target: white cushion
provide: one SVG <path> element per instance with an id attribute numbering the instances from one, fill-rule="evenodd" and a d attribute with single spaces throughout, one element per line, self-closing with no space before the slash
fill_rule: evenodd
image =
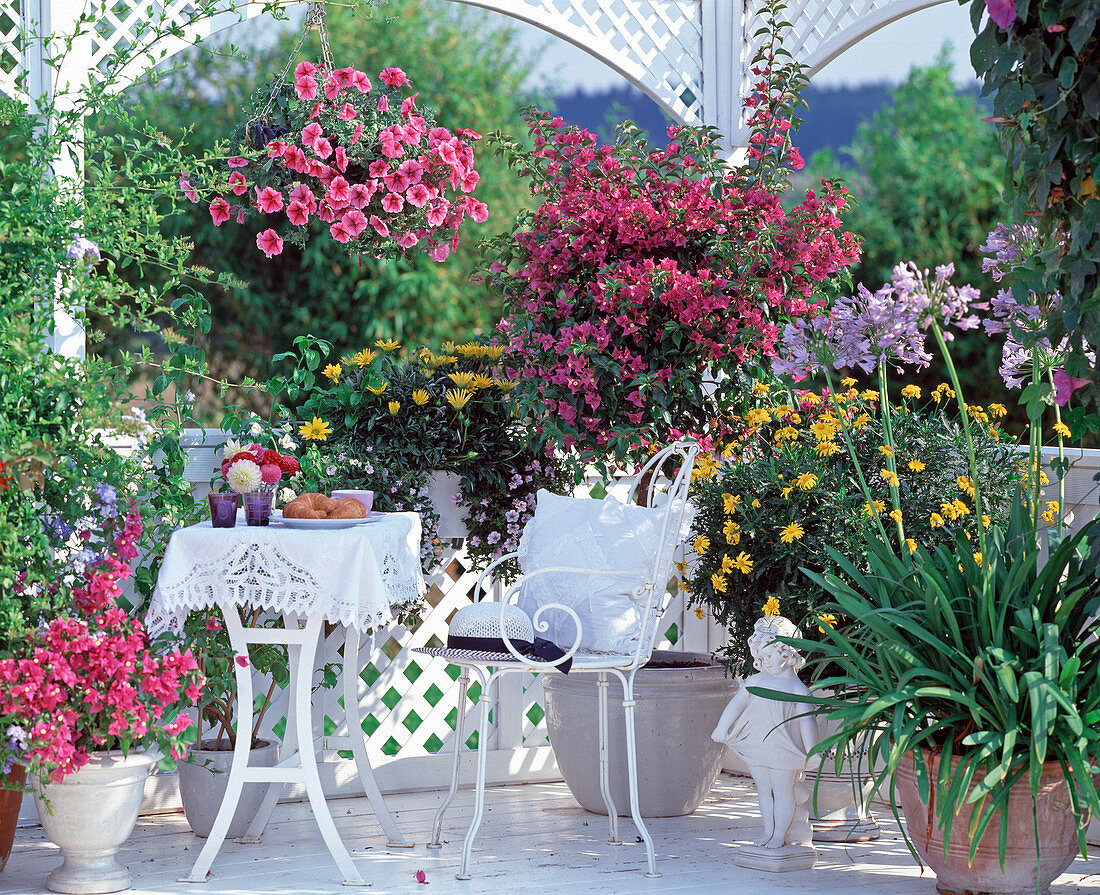
<path id="1" fill-rule="evenodd" d="M 547 603 L 559 603 L 569 606 L 580 616 L 582 627 L 581 648 L 601 652 L 632 653 L 637 646 L 644 618 L 644 607 L 635 602 L 634 593 L 653 571 L 666 509 L 624 504 L 612 498 L 602 500 L 565 497 L 539 489 L 535 513 L 525 529 L 519 548 L 522 574 L 558 567 L 583 570 L 625 571 L 632 574 L 615 576 L 590 574 L 585 571 L 549 572 L 523 581 L 519 604 L 530 616 Z M 541 618 L 550 625 L 548 631 L 538 634 L 568 649 L 577 637 L 574 621 L 561 611 L 549 610 Z"/>

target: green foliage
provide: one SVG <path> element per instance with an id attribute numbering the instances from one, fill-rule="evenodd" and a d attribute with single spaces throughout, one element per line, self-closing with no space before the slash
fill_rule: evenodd
<path id="1" fill-rule="evenodd" d="M 298 334 L 312 331 L 342 352 L 390 335 L 415 344 L 437 344 L 449 338 L 463 340 L 490 329 L 499 315 L 499 301 L 469 280 L 479 264 L 478 240 L 503 228 L 527 201 L 524 188 L 508 173 L 505 163 L 482 151 L 475 162 L 482 177 L 477 194 L 491 209 L 488 223 L 466 222 L 460 250 L 441 265 L 425 257 L 393 262 L 364 257 L 349 259 L 330 239 L 314 240 L 303 250 L 291 246 L 270 261 L 255 250 L 255 234 L 238 227 L 213 228 L 205 205 L 194 206 L 165 224 L 165 233 L 194 239 L 194 262 L 230 272 L 239 283 L 207 292 L 216 324 L 203 343 L 215 367 L 231 378 L 267 378 L 271 356 L 289 348 Z M 511 128 L 518 116 L 529 60 L 519 57 L 514 29 L 478 11 L 438 8 L 420 0 L 404 0 L 372 18 L 362 10 L 330 6 L 327 23 L 336 66 L 353 65 L 374 77 L 385 66 L 404 68 L 422 102 L 434 108 L 440 121 L 471 124 L 481 130 Z M 228 136 L 241 119 L 242 107 L 257 86 L 272 79 L 284 66 L 297 35 L 288 33 L 270 47 L 257 49 L 247 62 L 218 55 L 193 55 L 187 68 L 131 95 L 153 126 L 203 153 Z M 316 60 L 321 56 L 315 36 L 309 37 L 301 57 Z M 265 406 L 265 396 L 251 393 L 257 410 Z"/>
<path id="2" fill-rule="evenodd" d="M 951 78 L 952 67 L 944 50 L 935 65 L 913 69 L 892 94 L 891 101 L 860 126 L 851 145 L 841 150 L 839 159 L 827 150 L 815 154 L 807 168 L 812 184 L 822 177 L 845 177 L 852 189 L 853 201 L 844 217 L 846 226 L 863 239 L 863 253 L 852 277 L 873 291 L 889 280 L 894 265 L 903 257 L 928 270 L 952 258 L 961 282 L 973 284 L 987 297 L 996 291 L 992 279 L 982 272 L 981 245 L 1004 213 L 999 180 L 1004 158 L 994 128 L 980 120 L 985 114 L 971 97 L 959 93 Z M 997 400 L 999 352 L 982 333 L 977 332 L 958 336 L 955 349 L 969 397 L 978 403 Z M 942 364 L 936 363 L 925 372 L 912 378 L 928 388 L 946 377 Z"/>
<path id="3" fill-rule="evenodd" d="M 838 572 L 833 550 L 859 566 L 867 537 L 875 528 L 853 463 L 842 441 L 832 403 L 811 391 L 771 391 L 761 383 L 739 409 L 738 418 L 745 427 L 745 437 L 711 477 L 697 481 L 693 488 L 699 510 L 692 527 L 696 556 L 685 576 L 692 603 L 701 606 L 732 635 L 723 657 L 735 674 L 748 662 L 747 639 L 769 600 L 776 599 L 768 611 L 785 615 L 801 627 L 806 636 L 816 636 L 826 594 L 808 573 Z M 892 413 L 894 456 L 900 480 L 899 499 L 909 549 L 952 543 L 957 532 L 978 533 L 972 498 L 962 486 L 968 483 L 966 448 L 962 432 L 945 405 L 943 388 L 928 406 L 920 407 L 914 391 Z M 876 512 L 885 518 L 891 503 L 890 489 L 879 469 L 886 470 L 883 425 L 875 391 L 857 392 L 854 388 L 838 396 L 846 414 L 857 459 L 866 473 Z M 1024 458 L 996 426 L 991 424 L 976 436 L 983 507 L 992 520 L 1005 520 L 1013 491 L 1017 491 Z M 892 547 L 899 548 L 896 526 L 886 519 Z M 973 410 L 989 422 L 984 409 Z"/>
<path id="4" fill-rule="evenodd" d="M 1039 0 L 1016 4 L 1016 19 L 1005 30 L 989 19 L 982 28 L 983 0 L 970 0 L 976 37 L 970 56 L 984 83 L 984 93 L 993 97 L 994 109 L 1008 153 L 1003 175 L 1016 219 L 1037 224 L 1042 234 L 1065 234 L 1049 250 L 1022 269 L 1013 287 L 1021 299 L 1029 289 L 1042 296 L 1060 292 L 1062 301 L 1049 320 L 1048 335 L 1054 345 L 1068 332 L 1078 352 L 1066 365 L 1070 375 L 1086 376 L 1089 364 L 1080 352 L 1082 339 L 1094 346 L 1100 343 L 1100 207 L 1095 178 L 1100 168 L 1100 24 L 1095 0 Z M 1094 402 L 1100 395 L 1100 387 L 1095 382 L 1081 395 Z"/>
<path id="5" fill-rule="evenodd" d="M 822 754 L 845 743 L 865 744 L 876 790 L 890 788 L 900 762 L 913 753 L 920 797 L 934 805 L 936 821 L 945 828 L 944 843 L 968 834 L 971 857 L 999 811 L 998 842 L 1002 861 L 1006 846 L 1009 789 L 1024 780 L 1035 794 L 1044 762 L 1058 762 L 1067 778 L 1083 851 L 1087 812 L 1100 810 L 1093 774 L 1100 752 L 1100 689 L 1092 685 L 1100 671 L 1097 577 L 1100 566 L 1100 523 L 1093 522 L 1071 539 L 1053 540 L 1043 565 L 1026 503 L 1017 500 L 1006 524 L 992 526 L 985 557 L 975 557 L 972 543 L 961 535 L 931 551 L 922 547 L 912 559 L 897 555 L 892 546 L 870 536 L 866 566 L 831 549 L 839 574 L 810 574 L 811 579 L 834 596 L 822 609 L 858 622 L 828 632 L 822 641 L 797 643 L 818 662 L 839 670 L 819 683 L 835 690 L 835 698 L 816 700 L 835 731 L 814 749 Z M 969 831 L 949 836 L 956 812 L 969 803 L 975 806 Z"/>

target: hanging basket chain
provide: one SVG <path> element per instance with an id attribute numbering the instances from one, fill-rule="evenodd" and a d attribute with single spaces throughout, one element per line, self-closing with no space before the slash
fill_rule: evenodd
<path id="1" fill-rule="evenodd" d="M 289 74 L 304 45 L 305 40 L 310 30 L 317 29 L 322 48 L 322 56 L 325 68 L 331 72 L 334 66 L 326 25 L 326 6 L 323 0 L 311 2 L 307 11 L 302 32 L 281 73 L 274 83 L 266 104 L 261 113 L 249 122 L 249 128 L 256 121 L 267 118 L 282 88 L 286 85 Z"/>

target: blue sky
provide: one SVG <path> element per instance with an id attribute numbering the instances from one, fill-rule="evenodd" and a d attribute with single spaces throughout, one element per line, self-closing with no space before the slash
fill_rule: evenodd
<path id="1" fill-rule="evenodd" d="M 812 79 L 817 86 L 834 86 L 881 82 L 897 83 L 905 77 L 912 66 L 932 63 L 945 43 L 953 44 L 954 78 L 961 83 L 973 80 L 975 75 L 969 60 L 969 46 L 973 38 L 968 8 L 952 1 L 907 16 L 866 38 L 831 63 Z M 623 84 L 621 76 L 579 49 L 531 26 L 517 23 L 522 32 L 522 39 L 533 47 L 545 42 L 546 46 L 541 63 L 533 72 L 533 81 L 568 92 L 575 88 L 598 90 Z"/>

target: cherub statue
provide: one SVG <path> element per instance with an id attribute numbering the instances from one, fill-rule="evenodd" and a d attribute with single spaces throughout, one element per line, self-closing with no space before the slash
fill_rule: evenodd
<path id="1" fill-rule="evenodd" d="M 755 687 L 807 696 L 810 692 L 796 674 L 806 661 L 793 646 L 775 641 L 778 636 L 800 637 L 799 629 L 790 621 L 780 615 L 758 619 L 748 644 L 757 673 L 748 677 L 724 711 L 712 737 L 715 741 L 726 743 L 748 765 L 757 788 L 764 829 L 763 836 L 753 844 L 762 849 L 780 849 L 790 846 L 810 846 L 813 831 L 809 822 L 808 789 L 805 780 L 807 754 L 818 740 L 816 721 L 808 704 L 775 700 L 750 693 L 748 688 Z"/>

